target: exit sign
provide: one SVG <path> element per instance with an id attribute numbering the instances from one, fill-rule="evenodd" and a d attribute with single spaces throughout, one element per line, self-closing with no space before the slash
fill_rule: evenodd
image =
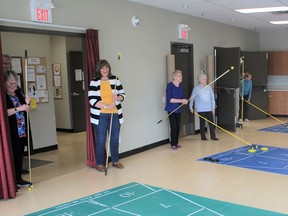
<path id="1" fill-rule="evenodd" d="M 187 40 L 188 38 L 188 31 L 189 31 L 191 30 L 189 26 L 185 24 L 178 24 L 178 35 L 179 39 L 182 39 Z"/>
<path id="2" fill-rule="evenodd" d="M 38 8 L 36 10 L 36 20 L 42 22 L 49 22 L 49 17 L 48 13 L 49 15 L 49 11 L 48 9 Z"/>
<path id="3" fill-rule="evenodd" d="M 36 22 L 47 23 L 52 23 L 52 13 L 51 9 L 54 8 L 51 6 L 55 6 L 51 3 L 51 0 L 30 0 L 31 15 L 32 21 Z"/>

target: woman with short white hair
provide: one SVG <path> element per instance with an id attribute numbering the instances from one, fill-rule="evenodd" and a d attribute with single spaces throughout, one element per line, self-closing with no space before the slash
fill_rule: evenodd
<path id="1" fill-rule="evenodd" d="M 193 114 L 194 111 L 193 106 L 194 100 L 195 102 L 195 111 L 201 116 L 208 119 L 210 122 L 214 122 L 215 108 L 215 100 L 214 93 L 212 89 L 208 84 L 207 86 L 207 76 L 203 73 L 201 73 L 198 77 L 199 85 L 195 86 L 193 90 L 190 98 L 191 98 L 189 105 L 189 108 Z M 201 139 L 205 141 L 206 140 L 207 140 L 205 133 L 205 120 L 202 118 L 200 118 L 200 131 Z M 210 123 L 208 121 L 210 133 L 210 138 L 215 141 L 219 140 L 216 136 L 214 126 Z"/>

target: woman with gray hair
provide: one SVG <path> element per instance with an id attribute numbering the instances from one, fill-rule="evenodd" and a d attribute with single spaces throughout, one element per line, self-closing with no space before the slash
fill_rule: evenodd
<path id="1" fill-rule="evenodd" d="M 15 71 L 10 70 L 6 70 L 4 77 L 6 92 L 7 110 L 9 123 L 9 127 L 12 147 L 14 164 L 15 171 L 16 177 L 16 182 L 18 186 L 28 186 L 32 183 L 22 179 L 22 175 L 21 175 L 23 159 L 25 145 L 29 144 L 28 143 L 27 132 L 27 113 L 29 112 L 30 108 L 29 109 L 30 98 L 24 95 L 18 86 L 18 77 Z"/>
<path id="2" fill-rule="evenodd" d="M 166 88 L 166 102 L 165 111 L 167 111 L 169 116 L 170 128 L 171 128 L 170 133 L 170 143 L 172 150 L 176 150 L 182 146 L 179 143 L 180 124 L 181 120 L 181 106 L 188 103 L 187 99 L 184 98 L 184 93 L 183 88 L 181 84 L 183 76 L 182 71 L 178 70 L 177 70 L 172 73 L 172 78 L 173 80 L 169 83 L 168 84 Z"/>
<path id="3" fill-rule="evenodd" d="M 195 86 L 193 90 L 190 98 L 191 98 L 189 105 L 189 108 L 193 114 L 194 111 L 193 106 L 194 100 L 195 102 L 195 111 L 201 116 L 208 119 L 210 122 L 214 122 L 215 108 L 215 100 L 214 93 L 212 89 L 209 85 L 207 87 L 207 76 L 203 73 L 201 73 L 198 78 L 199 84 L 200 85 Z M 205 120 L 202 118 L 200 118 L 200 129 L 201 139 L 203 140 L 207 140 L 205 133 Z M 209 124 L 210 136 L 211 140 L 212 140 L 216 141 L 220 139 L 216 138 L 214 126 L 210 123 Z"/>

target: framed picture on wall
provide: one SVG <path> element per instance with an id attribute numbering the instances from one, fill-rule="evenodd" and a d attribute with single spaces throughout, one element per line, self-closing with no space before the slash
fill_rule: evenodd
<path id="1" fill-rule="evenodd" d="M 23 72 L 22 61 L 22 57 L 11 57 L 11 69 L 17 73 L 18 75 L 18 85 L 24 92 L 24 83 Z"/>
<path id="2" fill-rule="evenodd" d="M 11 57 L 11 69 L 17 73 L 17 74 L 21 74 L 23 73 L 22 66 L 22 58 L 20 57 Z"/>
<path id="3" fill-rule="evenodd" d="M 56 64 L 52 64 L 53 74 L 53 80 L 54 94 L 54 98 L 57 99 L 61 99 L 63 98 L 62 94 L 61 73 L 61 64 L 59 63 L 54 63 Z"/>

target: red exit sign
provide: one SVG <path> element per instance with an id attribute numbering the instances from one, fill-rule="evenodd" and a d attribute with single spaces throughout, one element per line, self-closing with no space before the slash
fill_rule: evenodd
<path id="1" fill-rule="evenodd" d="M 54 8 L 54 6 L 51 1 L 52 0 L 30 0 L 31 19 L 32 21 L 42 23 L 52 23 L 52 10 L 50 9 Z"/>
<path id="2" fill-rule="evenodd" d="M 38 8 L 36 10 L 36 17 L 37 21 L 48 22 L 49 20 L 49 11 L 48 9 Z"/>

